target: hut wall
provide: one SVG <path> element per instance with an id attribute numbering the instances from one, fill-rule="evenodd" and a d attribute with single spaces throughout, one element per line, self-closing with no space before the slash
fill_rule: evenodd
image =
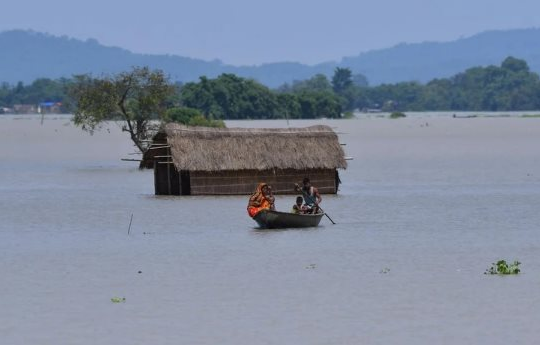
<path id="1" fill-rule="evenodd" d="M 294 189 L 294 183 L 301 183 L 304 177 L 309 177 L 313 185 L 317 187 L 320 193 L 329 194 L 333 194 L 337 193 L 336 169 L 298 170 L 279 170 L 260 171 L 251 170 L 241 171 L 206 172 L 196 171 L 190 171 L 190 191 L 192 195 L 244 195 L 251 194 L 259 182 L 265 182 L 271 185 L 275 194 L 295 194 Z"/>
<path id="2" fill-rule="evenodd" d="M 181 183 L 179 174 L 172 163 L 154 161 L 154 171 L 155 193 L 157 195 L 181 195 Z"/>

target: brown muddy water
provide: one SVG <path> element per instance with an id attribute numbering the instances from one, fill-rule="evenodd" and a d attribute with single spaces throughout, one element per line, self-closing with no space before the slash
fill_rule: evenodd
<path id="1" fill-rule="evenodd" d="M 0 343 L 8 345 L 45 344 L 482 344 L 536 344 L 540 339 L 540 118 L 477 118 L 463 119 L 425 114 L 396 120 L 377 118 L 319 122 L 337 128 L 347 154 L 355 158 L 341 174 L 342 188 L 337 196 L 323 196 L 323 206 L 337 224 L 324 219 L 317 229 L 262 232 L 246 214 L 247 197 L 154 197 L 152 171 L 139 171 L 134 163 L 119 161 L 134 150 L 116 123 L 91 137 L 73 126 L 67 116 L 50 116 L 42 125 L 36 116 L 0 116 Z M 516 276 L 489 276 L 482 273 L 498 259 L 521 260 L 522 273 Z M 228 127 L 287 127 L 286 121 L 228 121 Z M 277 197 L 277 209 L 289 210 L 294 197 Z M 317 122 L 291 121 L 290 126 L 307 126 Z M 132 213 L 134 219 L 128 236 L 128 227 Z M 126 300 L 113 303 L 113 297 Z"/>

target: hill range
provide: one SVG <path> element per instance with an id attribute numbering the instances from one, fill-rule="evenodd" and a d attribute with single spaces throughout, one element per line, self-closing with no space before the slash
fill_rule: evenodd
<path id="1" fill-rule="evenodd" d="M 243 77 L 252 78 L 270 87 L 277 87 L 285 83 L 307 79 L 318 73 L 324 74 L 330 77 L 336 67 L 349 67 L 355 74 L 360 73 L 368 78 L 370 85 L 408 81 L 416 81 L 424 83 L 436 78 L 448 77 L 475 66 L 499 65 L 506 57 L 513 56 L 526 61 L 534 72 L 540 72 L 540 28 L 531 28 L 500 31 L 488 31 L 469 37 L 447 42 L 402 43 L 390 48 L 368 51 L 355 56 L 345 57 L 340 61 L 308 65 L 292 62 L 280 62 L 251 66 L 235 66 L 225 64 L 218 60 L 208 61 L 172 55 L 159 55 L 137 54 L 121 48 L 104 46 L 92 39 L 84 41 L 63 36 L 59 37 L 33 31 L 13 30 L 0 33 L 0 82 L 16 83 L 20 81 L 30 83 L 38 78 L 69 78 L 74 74 L 91 73 L 95 75 L 115 73 L 128 70 L 133 66 L 147 66 L 164 70 L 173 81 L 187 82 L 196 80 L 203 75 L 212 78 L 224 73 L 233 73 Z"/>

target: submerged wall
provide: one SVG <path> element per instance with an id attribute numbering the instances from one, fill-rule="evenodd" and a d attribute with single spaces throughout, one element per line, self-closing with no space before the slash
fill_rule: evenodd
<path id="1" fill-rule="evenodd" d="M 205 172 L 197 171 L 176 171 L 173 164 L 156 163 L 154 170 L 155 184 L 155 191 L 157 195 L 250 195 L 260 182 L 265 182 L 272 186 L 274 194 L 297 194 L 294 190 L 294 183 L 300 183 L 305 176 L 309 177 L 313 185 L 323 194 L 337 194 L 338 182 L 336 169 L 319 169 L 297 170 L 288 169 L 284 170 L 279 169 L 263 171 L 248 170 L 238 171 Z"/>

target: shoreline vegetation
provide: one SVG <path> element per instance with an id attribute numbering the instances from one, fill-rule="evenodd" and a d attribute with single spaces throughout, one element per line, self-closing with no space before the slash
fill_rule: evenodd
<path id="1" fill-rule="evenodd" d="M 243 78 L 234 74 L 223 74 L 213 79 L 201 76 L 198 82 L 172 82 L 159 70 L 151 71 L 164 77 L 163 82 L 172 88 L 163 105 L 168 109 L 173 108 L 190 109 L 177 116 L 184 121 L 186 113 L 191 114 L 195 111 L 207 120 L 212 121 L 243 119 L 288 119 L 349 118 L 354 111 L 363 113 L 437 111 L 472 112 L 533 111 L 540 108 L 540 77 L 531 71 L 526 61 L 508 56 L 499 66 L 474 67 L 448 78 L 434 79 L 427 83 L 407 82 L 370 86 L 364 75 L 352 73 L 350 68 L 336 68 L 331 79 L 319 73 L 308 79 L 284 84 L 277 88 L 272 89 L 252 79 Z M 71 91 L 81 80 L 81 75 L 54 80 L 41 78 L 28 85 L 19 82 L 15 85 L 0 83 L 0 113 L 75 113 L 78 105 L 70 95 Z M 100 78 L 84 75 L 89 80 L 114 80 L 138 70 L 150 69 L 147 67 L 135 67 L 133 71 Z M 147 115 L 156 117 L 156 113 Z"/>

